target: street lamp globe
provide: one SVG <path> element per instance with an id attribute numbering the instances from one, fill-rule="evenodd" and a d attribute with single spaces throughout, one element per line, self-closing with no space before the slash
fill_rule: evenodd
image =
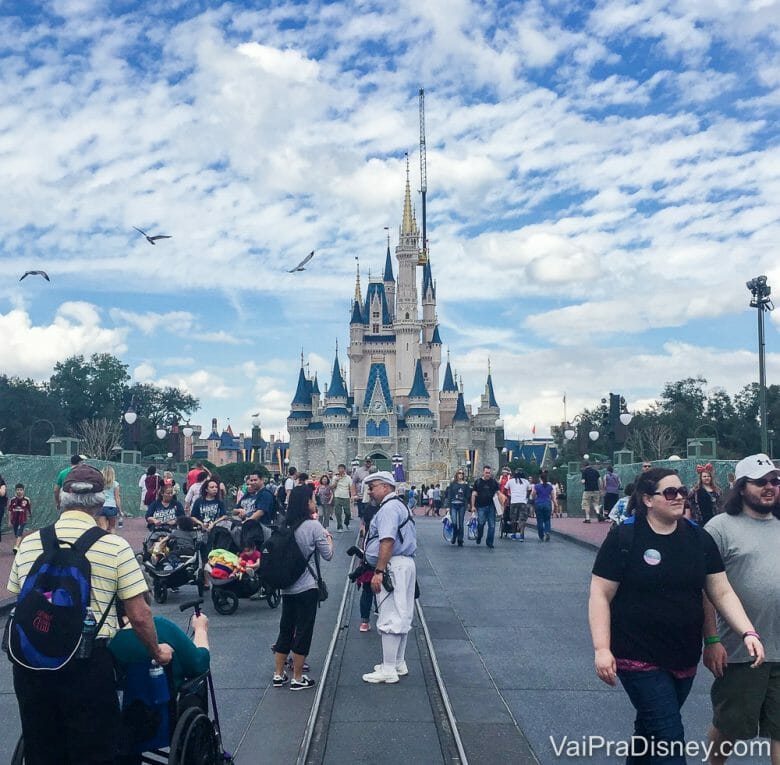
<path id="1" fill-rule="evenodd" d="M 128 425 L 132 425 L 136 422 L 137 418 L 137 414 L 132 407 L 125 412 L 123 416 L 125 421 Z"/>
<path id="2" fill-rule="evenodd" d="M 588 434 L 589 438 L 593 441 L 595 442 L 599 437 L 599 431 L 595 430 L 591 430 Z"/>
<path id="3" fill-rule="evenodd" d="M 166 455 L 167 459 L 169 459 L 169 460 L 173 457 L 173 453 L 172 452 L 168 452 Z"/>
<path id="4" fill-rule="evenodd" d="M 189 425 L 185 425 L 182 429 L 182 434 L 183 432 L 184 437 L 188 438 L 192 436 L 194 431 L 193 432 L 193 428 Z"/>
<path id="5" fill-rule="evenodd" d="M 619 417 L 620 421 L 624 426 L 628 426 L 633 419 L 633 415 L 627 412 L 621 413 Z"/>
<path id="6" fill-rule="evenodd" d="M 567 441 L 571 441 L 575 436 L 576 435 L 575 430 L 571 428 L 567 428 L 564 432 L 564 436 Z"/>
<path id="7" fill-rule="evenodd" d="M 167 433 L 167 432 L 166 428 L 162 427 L 158 427 L 155 432 L 157 437 L 162 440 L 166 437 Z"/>

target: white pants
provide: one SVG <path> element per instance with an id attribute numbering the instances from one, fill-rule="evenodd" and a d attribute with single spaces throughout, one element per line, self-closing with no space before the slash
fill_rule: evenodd
<path id="1" fill-rule="evenodd" d="M 388 565 L 388 569 L 394 588 L 393 592 L 388 593 L 383 587 L 377 597 L 378 608 L 377 629 L 380 633 L 399 635 L 406 635 L 411 629 L 414 611 L 414 597 L 416 578 L 416 566 L 413 558 L 406 556 L 393 556 Z"/>

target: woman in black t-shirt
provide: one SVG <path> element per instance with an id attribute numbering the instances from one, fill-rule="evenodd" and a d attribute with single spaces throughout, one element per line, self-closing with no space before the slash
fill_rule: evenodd
<path id="1" fill-rule="evenodd" d="M 683 751 L 684 733 L 680 711 L 692 685 L 701 652 L 703 621 L 702 590 L 736 632 L 744 633 L 744 640 L 756 667 L 763 661 L 764 650 L 725 574 L 722 558 L 712 538 L 682 517 L 687 490 L 673 471 L 656 467 L 640 475 L 630 505 L 634 511 L 632 534 L 625 524 L 610 531 L 594 562 L 589 604 L 589 619 L 595 654 L 596 673 L 603 682 L 614 686 L 619 678 L 636 710 L 635 742 L 647 742 L 648 751 L 635 750 L 635 754 L 656 754 L 652 762 L 685 763 Z M 667 744 L 676 741 L 677 753 L 664 757 L 659 743 Z"/>

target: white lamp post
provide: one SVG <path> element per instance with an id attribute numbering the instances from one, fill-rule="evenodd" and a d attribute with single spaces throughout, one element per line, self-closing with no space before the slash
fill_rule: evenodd
<path id="1" fill-rule="evenodd" d="M 595 430 L 591 430 L 588 434 L 590 440 L 595 442 L 599 437 L 599 431 Z"/>
<path id="2" fill-rule="evenodd" d="M 167 429 L 161 426 L 157 428 L 155 432 L 157 437 L 161 440 L 165 438 L 167 434 Z"/>
<path id="3" fill-rule="evenodd" d="M 128 409 L 123 416 L 125 421 L 128 425 L 132 425 L 136 422 L 137 418 L 137 414 L 131 404 L 131 406 Z"/>

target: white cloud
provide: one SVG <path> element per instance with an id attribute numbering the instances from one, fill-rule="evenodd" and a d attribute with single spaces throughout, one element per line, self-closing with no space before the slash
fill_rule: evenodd
<path id="1" fill-rule="evenodd" d="M 121 356 L 126 350 L 125 331 L 101 327 L 101 314 L 93 304 L 70 301 L 62 304 L 57 310 L 50 325 L 35 325 L 28 312 L 21 308 L 13 309 L 5 314 L 0 314 L 0 334 L 4 339 L 4 350 L 3 373 L 13 376 L 28 377 L 39 379 L 49 376 L 55 363 L 73 355 L 83 355 L 87 358 L 94 353 L 110 353 Z"/>

